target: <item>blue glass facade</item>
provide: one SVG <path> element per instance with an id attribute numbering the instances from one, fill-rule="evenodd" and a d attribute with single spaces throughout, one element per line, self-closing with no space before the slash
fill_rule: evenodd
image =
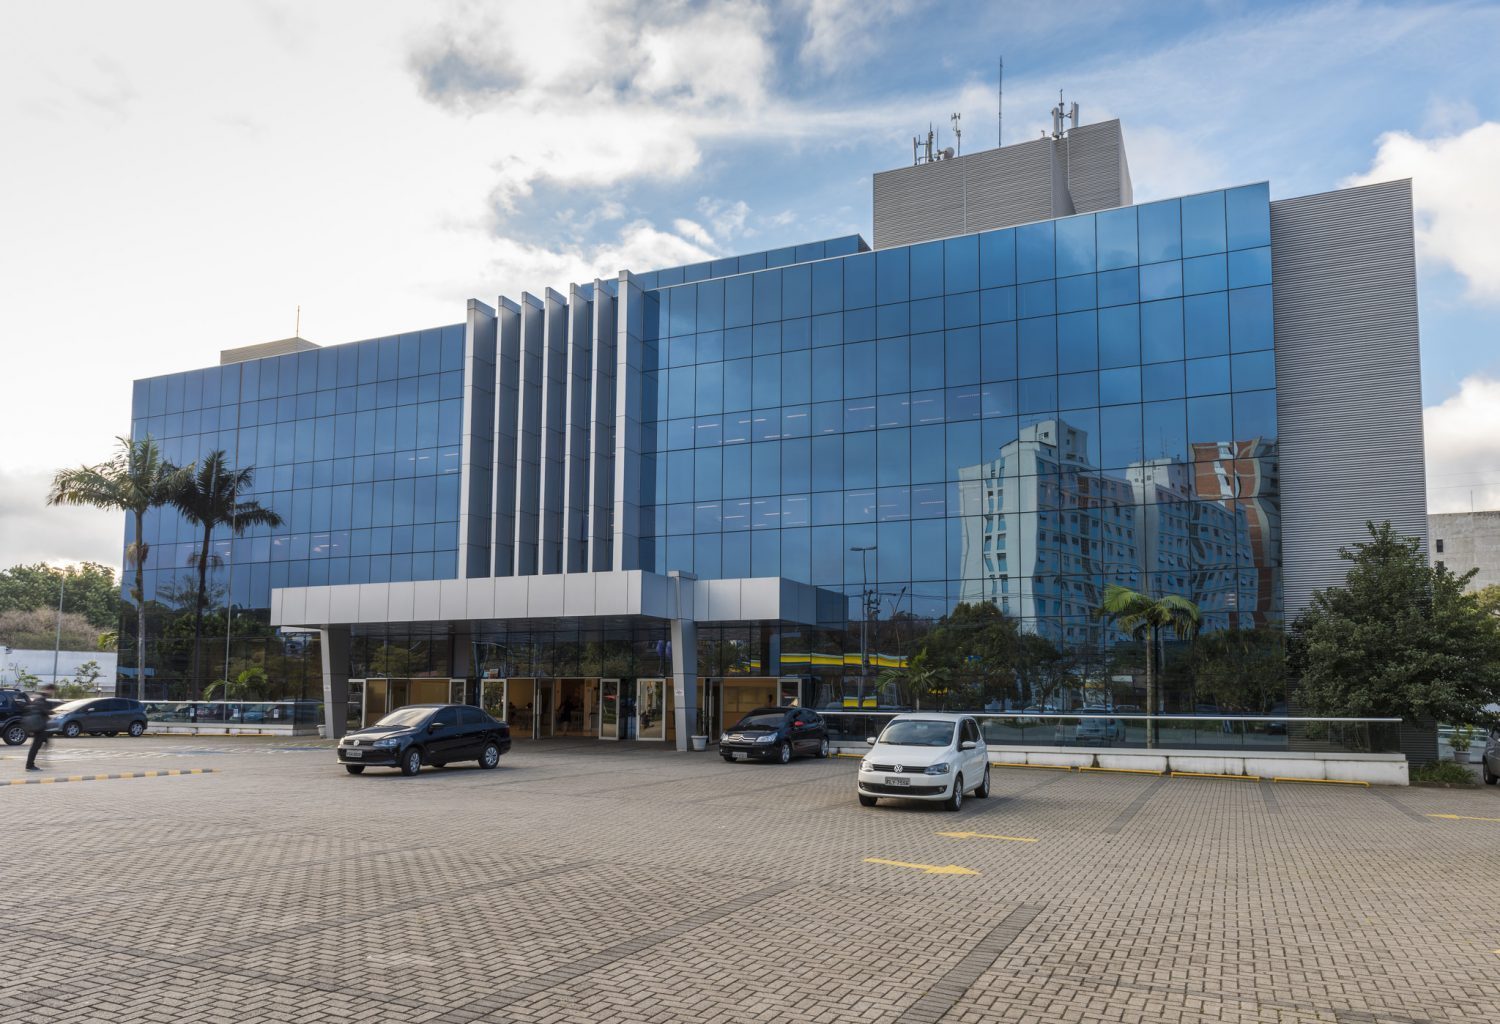
<path id="1" fill-rule="evenodd" d="M 211 664 L 278 663 L 283 694 L 306 690 L 318 674 L 313 656 L 268 628 L 271 589 L 615 567 L 689 571 L 702 578 L 784 577 L 849 594 L 851 629 L 783 631 L 757 624 L 703 630 L 699 670 L 709 675 L 754 671 L 857 673 L 860 593 L 874 590 L 876 659 L 900 665 L 927 629 L 965 602 L 992 602 L 1021 628 L 1069 655 L 1081 679 L 1126 639 L 1096 614 L 1107 583 L 1192 598 L 1210 629 L 1255 629 L 1279 622 L 1282 604 L 1268 186 L 1262 184 L 871 252 L 857 235 L 629 277 L 644 310 L 620 316 L 616 362 L 615 304 L 626 301 L 611 281 L 501 308 L 498 335 L 492 310 L 464 324 L 257 359 L 135 382 L 133 435 L 154 437 L 177 465 L 223 448 L 232 466 L 255 468 L 253 499 L 283 516 L 284 526 L 215 537 L 205 632 Z M 169 509 L 147 517 L 147 588 L 158 678 L 182 680 L 186 657 L 180 626 L 196 585 L 194 528 Z M 492 624 L 493 642 L 527 652 L 535 674 L 587 675 L 591 631 L 577 623 Z M 660 672 L 665 643 L 661 624 L 615 625 L 611 641 Z M 628 450 L 609 425 L 640 394 L 640 450 Z M 639 533 L 611 530 L 625 505 L 640 507 Z M 541 543 L 535 569 L 501 554 Z M 444 649 L 426 668 L 469 675 Z M 612 493 L 615 461 L 630 460 L 623 493 Z"/>
<path id="2" fill-rule="evenodd" d="M 960 601 L 994 600 L 1028 630 L 1071 644 L 1109 642 L 1094 613 L 1107 582 L 1188 596 L 1203 606 L 1207 626 L 1250 627 L 1276 620 L 1280 610 L 1276 428 L 1268 188 L 1257 185 L 649 291 L 646 345 L 642 566 L 708 577 L 781 576 L 859 594 L 867 580 L 919 619 L 941 618 Z"/>

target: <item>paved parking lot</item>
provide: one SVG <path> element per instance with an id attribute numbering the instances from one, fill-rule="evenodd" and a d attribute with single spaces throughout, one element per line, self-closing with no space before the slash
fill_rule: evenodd
<path id="1" fill-rule="evenodd" d="M 314 740 L 127 738 L 58 741 L 47 761 L 49 776 L 215 768 L 216 773 L 0 787 L 0 858 L 8 884 L 3 934 L 13 968 L 0 973 L 0 1022 L 557 1022 L 1229 1021 L 1364 1024 L 1500 1020 L 1500 791 L 1370 789 L 1009 769 L 994 772 L 994 795 L 953 814 L 921 805 L 858 807 L 851 760 L 729 766 L 711 756 L 580 742 L 519 745 L 494 773 L 463 766 L 407 779 L 380 770 L 348 777 Z M 23 777 L 20 748 L 0 749 L 0 784 Z M 53 983 L 29 991 L 13 966 L 34 959 Z"/>

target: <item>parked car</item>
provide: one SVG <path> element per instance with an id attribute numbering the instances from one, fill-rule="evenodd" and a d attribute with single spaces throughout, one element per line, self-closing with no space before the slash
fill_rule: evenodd
<path id="1" fill-rule="evenodd" d="M 774 760 L 784 764 L 799 754 L 823 758 L 829 755 L 828 725 L 820 715 L 810 709 L 795 707 L 761 707 L 744 715 L 739 722 L 722 734 L 719 743 L 719 752 L 725 761 L 744 760 Z"/>
<path id="2" fill-rule="evenodd" d="M 948 810 L 957 811 L 970 790 L 976 798 L 988 797 L 990 790 L 990 769 L 987 747 L 975 719 L 969 715 L 924 713 L 901 714 L 892 720 L 878 737 L 868 740 L 873 746 L 860 765 L 857 785 L 859 802 L 864 806 L 874 806 L 880 797 L 942 801 Z"/>
<path id="3" fill-rule="evenodd" d="M 48 733 L 74 738 L 85 732 L 95 736 L 103 735 L 114 736 L 126 731 L 131 737 L 139 737 L 146 731 L 148 720 L 145 705 L 133 699 L 96 697 L 78 699 L 58 705 L 49 716 L 46 728 Z"/>
<path id="4" fill-rule="evenodd" d="M 1059 724 L 1055 731 L 1055 743 L 1060 744 L 1068 743 L 1105 745 L 1122 743 L 1125 737 L 1124 723 L 1121 719 L 1110 717 L 1080 717 L 1074 725 Z M 1112 713 L 1105 707 L 1085 707 L 1078 711 L 1078 715 L 1097 716 L 1108 716 Z"/>
<path id="5" fill-rule="evenodd" d="M 24 691 L 16 689 L 0 689 L 0 737 L 6 745 L 16 746 L 26 742 L 27 734 L 23 721 L 24 712 L 30 701 L 29 695 Z"/>
<path id="6" fill-rule="evenodd" d="M 373 726 L 350 733 L 341 740 L 337 748 L 338 759 L 350 774 L 361 774 L 368 765 L 397 767 L 406 776 L 416 776 L 424 765 L 442 767 L 455 762 L 476 760 L 483 770 L 497 767 L 500 757 L 511 748 L 510 728 L 476 707 L 451 704 L 423 704 L 403 707 L 386 715 Z"/>
<path id="7" fill-rule="evenodd" d="M 1500 780 L 1500 726 L 1491 727 L 1481 759 L 1483 781 L 1487 784 L 1496 785 Z"/>

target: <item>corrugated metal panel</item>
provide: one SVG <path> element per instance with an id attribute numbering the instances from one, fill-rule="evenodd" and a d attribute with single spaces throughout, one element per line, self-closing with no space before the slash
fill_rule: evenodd
<path id="1" fill-rule="evenodd" d="M 611 528 L 614 497 L 615 381 L 617 333 L 615 297 L 606 290 L 602 281 L 596 279 L 594 286 L 594 339 L 591 382 L 593 389 L 588 514 L 588 568 L 593 571 L 608 571 L 611 567 Z"/>
<path id="2" fill-rule="evenodd" d="M 1123 164 L 1124 147 L 1120 122 L 1112 120 L 1104 122 L 1079 126 L 1068 133 L 1066 140 L 1068 188 L 1076 213 L 1084 213 L 1113 208 L 1129 203 L 1128 176 Z"/>
<path id="3" fill-rule="evenodd" d="M 965 156 L 968 190 L 966 231 L 981 231 L 1062 216 L 1066 207 L 1056 190 L 1057 182 L 1054 161 L 1054 142 L 1048 138 Z"/>
<path id="4" fill-rule="evenodd" d="M 591 417 L 591 392 L 593 304 L 578 285 L 572 284 L 569 289 L 566 387 L 564 435 L 563 488 L 564 504 L 562 548 L 563 572 L 587 572 L 587 536 Z"/>
<path id="5" fill-rule="evenodd" d="M 515 511 L 519 417 L 519 370 L 520 364 L 521 306 L 511 299 L 501 296 L 497 308 L 497 329 L 493 484 L 492 576 L 510 576 L 514 574 Z"/>
<path id="6" fill-rule="evenodd" d="M 472 298 L 467 307 L 465 334 L 463 406 L 463 426 L 460 479 L 458 572 L 461 577 L 481 577 L 489 575 L 491 566 L 490 538 L 493 489 L 492 469 L 494 448 L 496 323 L 494 310 Z"/>
<path id="7" fill-rule="evenodd" d="M 539 569 L 539 513 L 541 505 L 541 463 L 542 459 L 544 312 L 544 303 L 530 293 L 523 293 L 521 311 L 521 336 L 515 498 L 513 512 L 515 524 L 514 575 L 536 575 Z"/>
<path id="8" fill-rule="evenodd" d="M 630 273 L 621 271 L 617 296 L 615 378 L 612 539 L 611 543 L 612 571 L 641 569 L 639 533 L 640 513 L 642 382 L 644 319 L 644 293 Z"/>
<path id="9" fill-rule="evenodd" d="M 1306 607 L 1314 590 L 1343 582 L 1347 568 L 1337 550 L 1367 538 L 1365 522 L 1389 520 L 1400 533 L 1421 538 L 1425 551 L 1427 532 L 1419 340 L 1410 183 L 1407 179 L 1271 203 L 1274 323 L 1277 372 L 1285 607 L 1289 619 Z"/>
<path id="10" fill-rule="evenodd" d="M 569 314 L 567 298 L 549 287 L 545 293 L 545 343 L 543 353 L 543 379 L 541 487 L 539 527 L 538 572 L 550 574 L 563 572 L 562 546 L 565 498 L 564 480 L 566 405 L 568 368 Z"/>
<path id="11" fill-rule="evenodd" d="M 874 204 L 874 245 L 879 248 L 965 233 L 965 190 L 960 165 L 967 157 L 953 160 L 928 163 L 875 174 L 873 186 Z"/>

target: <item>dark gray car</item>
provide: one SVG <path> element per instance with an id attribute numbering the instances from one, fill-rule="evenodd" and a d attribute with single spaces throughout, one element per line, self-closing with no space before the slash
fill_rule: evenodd
<path id="1" fill-rule="evenodd" d="M 1486 784 L 1495 785 L 1500 782 L 1500 726 L 1495 726 L 1490 729 L 1484 750 L 1481 756 L 1481 762 L 1483 779 Z"/>
<path id="2" fill-rule="evenodd" d="M 147 727 L 147 715 L 143 704 L 135 700 L 123 698 L 94 697 L 70 701 L 60 705 L 53 710 L 46 727 L 48 732 L 71 738 L 84 733 L 113 736 L 124 731 L 134 738 L 142 735 Z"/>

